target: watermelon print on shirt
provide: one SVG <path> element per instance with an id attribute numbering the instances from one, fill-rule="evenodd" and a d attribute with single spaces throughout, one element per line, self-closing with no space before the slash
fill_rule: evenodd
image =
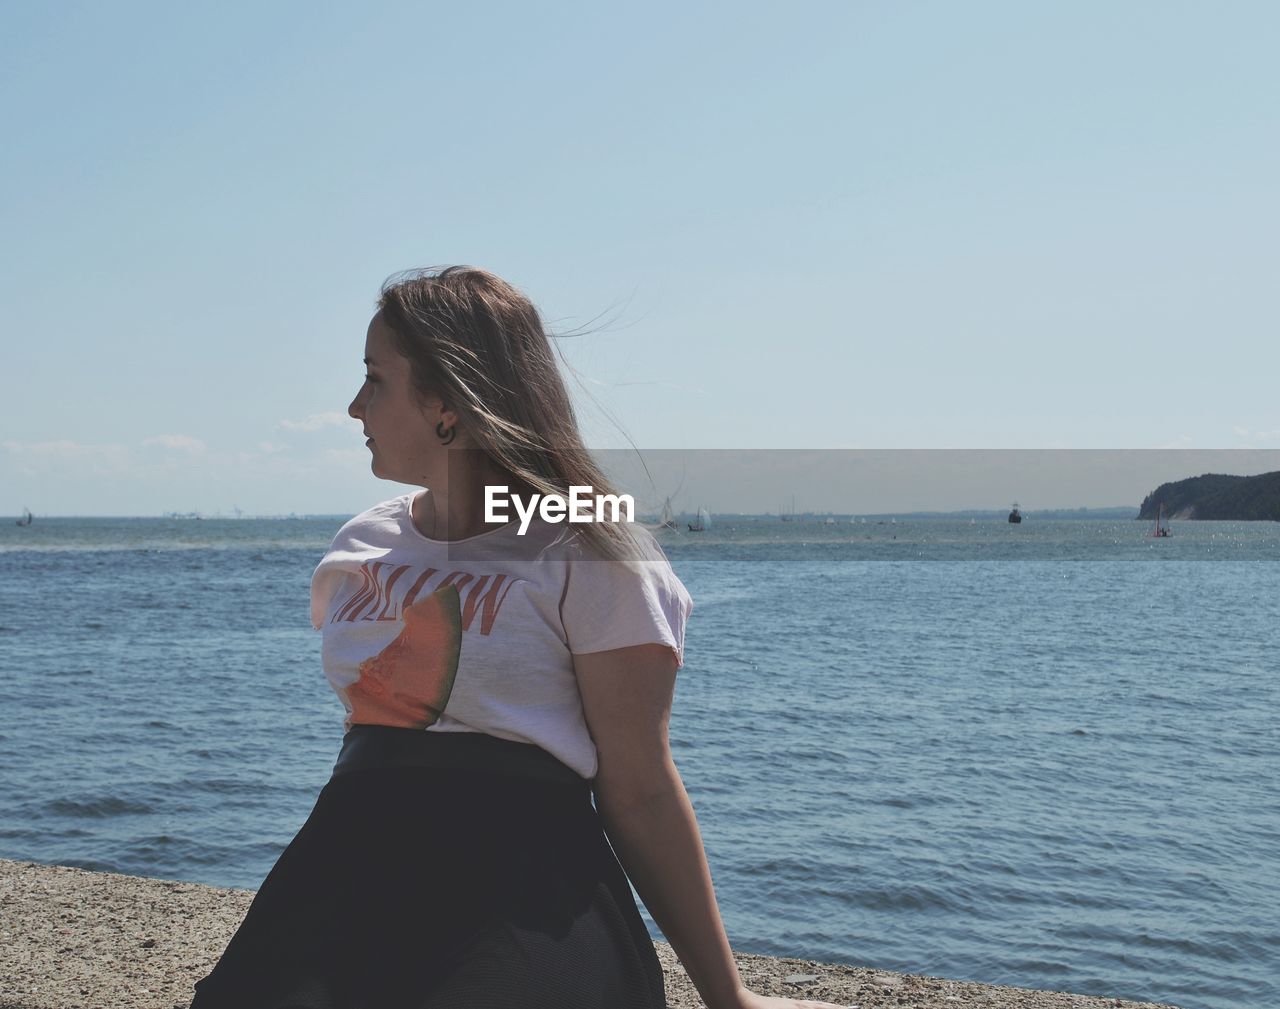
<path id="1" fill-rule="evenodd" d="M 370 724 L 424 729 L 436 723 L 447 705 L 457 672 L 462 633 L 460 604 L 457 587 L 450 585 L 410 605 L 403 614 L 403 628 L 394 640 L 375 655 L 360 664 L 360 678 L 347 689 L 352 724 Z"/>

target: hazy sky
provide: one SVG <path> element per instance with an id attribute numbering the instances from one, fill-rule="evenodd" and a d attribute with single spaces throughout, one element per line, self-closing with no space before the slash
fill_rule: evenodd
<path id="1" fill-rule="evenodd" d="M 606 450 L 599 455 L 608 474 L 635 499 L 638 510 L 656 514 L 665 495 L 673 495 L 673 508 L 691 513 L 703 505 L 714 513 L 832 512 L 839 514 L 883 514 L 923 511 L 1007 509 L 1016 501 L 1026 510 L 1118 506 L 1137 507 L 1151 491 L 1171 480 L 1206 473 L 1253 474 L 1280 470 L 1280 449 L 1175 450 L 916 449 L 904 450 L 648 450 L 639 455 L 627 450 Z"/>
<path id="2" fill-rule="evenodd" d="M 592 334 L 563 341 L 589 441 L 595 447 L 789 449 L 854 448 L 1280 448 L 1275 245 L 1280 229 L 1280 6 L 1266 2 L 883 2 L 816 4 L 309 4 L 5 3 L 0 30 L 0 392 L 0 514 L 154 514 L 170 510 L 351 513 L 400 490 L 369 477 L 367 450 L 344 408 L 360 382 L 364 329 L 383 278 L 408 267 L 464 262 L 493 269 L 531 294 L 554 330 L 590 326 Z M 1042 506 L 1123 503 L 1122 488 Z M 1019 495 L 1001 486 L 990 506 Z"/>

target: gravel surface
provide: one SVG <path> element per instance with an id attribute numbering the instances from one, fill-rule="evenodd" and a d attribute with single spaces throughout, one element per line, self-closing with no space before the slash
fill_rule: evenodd
<path id="1" fill-rule="evenodd" d="M 243 917 L 254 893 L 250 892 L 0 859 L 0 1009 L 188 1009 L 194 982 L 210 970 Z M 744 983 L 760 993 L 829 1001 L 862 1009 L 958 1009 L 965 1007 L 1007 1007 L 1011 1009 L 1175 1009 L 1162 1005 L 954 981 L 803 960 L 740 954 L 736 957 Z M 703 1005 L 668 945 L 656 943 L 666 976 L 667 997 L 670 1009 L 703 1009 Z"/>

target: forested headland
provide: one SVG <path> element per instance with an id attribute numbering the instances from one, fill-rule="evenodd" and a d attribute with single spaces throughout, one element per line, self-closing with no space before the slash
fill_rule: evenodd
<path id="1" fill-rule="evenodd" d="M 1142 520 L 1155 520 L 1162 502 L 1166 518 L 1205 520 L 1267 520 L 1280 521 L 1280 471 L 1248 477 L 1218 474 L 1206 474 L 1160 485 L 1143 500 L 1138 518 Z"/>

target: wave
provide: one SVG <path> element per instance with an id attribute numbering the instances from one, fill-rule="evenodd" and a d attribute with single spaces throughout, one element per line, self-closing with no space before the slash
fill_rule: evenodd
<path id="1" fill-rule="evenodd" d="M 60 816 L 98 818 L 127 815 L 136 815 L 156 812 L 155 807 L 144 801 L 116 796 L 98 796 L 85 799 L 60 798 L 44 803 L 40 808 L 41 813 Z"/>

